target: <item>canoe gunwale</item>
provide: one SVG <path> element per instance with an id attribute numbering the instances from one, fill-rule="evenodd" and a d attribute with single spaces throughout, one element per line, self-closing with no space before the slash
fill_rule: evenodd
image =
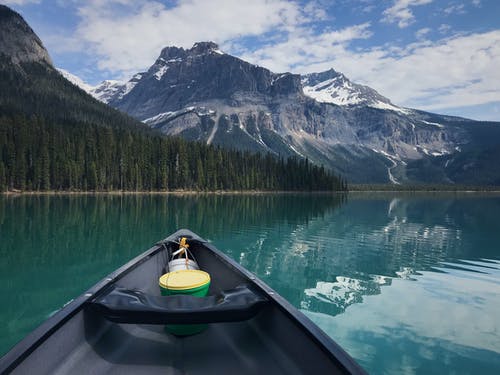
<path id="1" fill-rule="evenodd" d="M 252 273 L 244 268 L 231 258 L 226 255 L 209 243 L 203 244 L 212 251 L 220 260 L 242 273 L 257 287 L 286 315 L 293 321 L 304 329 L 304 332 L 331 358 L 347 371 L 345 372 L 349 374 L 367 374 L 365 370 L 343 349 L 329 336 L 305 315 L 297 309 L 279 294 Z"/>
<path id="2" fill-rule="evenodd" d="M 48 338 L 64 324 L 83 309 L 87 303 L 93 300 L 97 294 L 116 282 L 120 278 L 162 250 L 162 246 L 158 244 L 147 250 L 108 275 L 75 299 L 65 305 L 52 316 L 43 322 L 34 330 L 19 342 L 8 352 L 4 356 L 0 358 L 0 374 L 6 374 L 12 371 Z"/>

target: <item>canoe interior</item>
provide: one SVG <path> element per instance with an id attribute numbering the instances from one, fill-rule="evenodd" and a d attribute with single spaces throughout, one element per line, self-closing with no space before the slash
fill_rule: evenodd
<path id="1" fill-rule="evenodd" d="M 182 338 L 166 333 L 163 325 L 116 324 L 108 321 L 84 305 L 54 333 L 14 368 L 13 373 L 62 374 L 186 374 L 229 373 L 247 374 L 266 373 L 278 374 L 325 373 L 333 374 L 347 372 L 333 355 L 318 344 L 317 340 L 275 303 L 269 303 L 253 318 L 244 322 L 212 323 L 202 333 Z M 193 242 L 190 247 L 201 268 L 211 275 L 210 293 L 233 288 L 251 280 L 236 267 L 205 247 L 203 242 Z M 153 295 L 160 295 L 158 279 L 163 272 L 167 257 L 166 249 L 163 248 L 124 274 L 116 281 L 116 285 L 131 289 L 138 289 Z"/>

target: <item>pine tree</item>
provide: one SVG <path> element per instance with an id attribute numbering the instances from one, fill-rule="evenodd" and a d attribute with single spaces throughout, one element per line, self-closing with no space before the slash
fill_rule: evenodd
<path id="1" fill-rule="evenodd" d="M 198 158 L 196 162 L 197 163 L 196 168 L 196 186 L 198 190 L 202 190 L 204 189 L 206 185 L 205 180 L 205 175 L 202 162 L 200 158 Z"/>
<path id="2" fill-rule="evenodd" d="M 2 160 L 0 160 L 0 192 L 2 192 L 6 190 L 7 188 L 7 183 L 5 173 L 5 168 L 4 164 Z"/>

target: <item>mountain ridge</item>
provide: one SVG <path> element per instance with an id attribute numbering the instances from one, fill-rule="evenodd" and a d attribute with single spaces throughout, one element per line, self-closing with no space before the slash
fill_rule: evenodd
<path id="1" fill-rule="evenodd" d="M 128 90 L 117 90 L 108 103 L 118 109 L 124 111 L 164 133 L 229 148 L 272 153 L 278 156 L 299 156 L 333 170 L 354 183 L 418 184 L 422 183 L 455 184 L 496 184 L 496 174 L 484 173 L 477 178 L 469 170 L 476 168 L 482 171 L 490 158 L 482 150 L 485 138 L 474 133 L 491 125 L 493 134 L 496 130 L 494 125 L 462 118 L 435 114 L 414 109 L 399 107 L 370 87 L 353 83 L 341 73 L 331 69 L 324 72 L 301 75 L 290 73 L 276 73 L 225 53 L 214 42 L 200 42 L 187 49 L 170 46 L 163 48 L 159 56 L 147 71 L 135 76 L 135 81 L 128 81 Z"/>
<path id="2" fill-rule="evenodd" d="M 228 148 L 272 153 L 276 155 L 304 157 L 319 165 L 323 165 L 342 175 L 354 183 L 418 184 L 423 183 L 451 184 L 496 184 L 500 179 L 494 174 L 484 172 L 476 176 L 470 169 L 484 170 L 490 159 L 484 145 L 484 137 L 476 134 L 486 127 L 493 127 L 489 131 L 495 133 L 497 123 L 485 123 L 458 117 L 435 114 L 414 109 L 399 107 L 370 87 L 351 82 L 345 75 L 332 69 L 323 72 L 300 75 L 289 73 L 276 73 L 225 53 L 214 42 L 200 42 L 187 49 L 170 46 L 163 48 L 159 56 L 147 71 L 136 74 L 130 81 L 120 84 L 110 97 L 100 99 L 165 133 Z"/>

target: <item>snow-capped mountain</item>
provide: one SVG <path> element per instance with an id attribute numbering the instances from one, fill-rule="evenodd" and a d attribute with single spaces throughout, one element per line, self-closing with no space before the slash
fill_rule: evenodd
<path id="1" fill-rule="evenodd" d="M 343 74 L 335 71 L 334 68 L 320 73 L 314 73 L 303 75 L 301 80 L 303 87 L 304 94 L 322 103 L 329 103 L 342 106 L 351 106 L 358 105 L 397 111 L 405 113 L 406 109 L 393 105 L 389 99 L 382 96 L 375 90 L 367 86 L 357 84 L 352 82 Z"/>
<path id="2" fill-rule="evenodd" d="M 57 68 L 57 69 L 62 75 L 65 78 L 75 85 L 79 87 L 83 90 L 91 94 L 92 96 L 92 91 L 94 87 L 87 83 L 77 76 L 71 73 L 66 70 L 61 68 Z"/>
<path id="3" fill-rule="evenodd" d="M 110 80 L 106 80 L 95 86 L 90 85 L 75 75 L 62 68 L 56 68 L 65 78 L 97 99 L 105 103 L 108 103 L 114 100 L 119 100 L 133 88 L 141 78 L 143 73 L 136 74 L 128 81 Z"/>
<path id="4" fill-rule="evenodd" d="M 166 47 L 151 67 L 145 72 L 138 74 L 125 84 L 110 85 L 106 95 L 102 94 L 99 99 L 170 135 L 178 135 L 189 139 L 236 149 L 269 152 L 276 155 L 306 157 L 313 162 L 331 168 L 346 177 L 351 182 L 386 183 L 464 183 L 477 184 L 500 183 L 500 177 L 495 175 L 471 172 L 490 168 L 488 162 L 494 155 L 498 156 L 500 148 L 496 145 L 478 146 L 478 139 L 486 140 L 475 132 L 495 133 L 500 128 L 470 120 L 434 114 L 396 106 L 372 88 L 354 83 L 342 74 L 333 70 L 301 76 L 289 73 L 275 73 L 225 53 L 213 42 L 199 42 L 191 48 Z"/>
<path id="5" fill-rule="evenodd" d="M 87 91 L 97 99 L 105 103 L 107 103 L 116 95 L 123 90 L 125 83 L 121 81 L 115 80 L 106 80 L 95 86 L 91 87 L 91 89 Z"/>
<path id="6" fill-rule="evenodd" d="M 121 99 L 132 90 L 142 77 L 143 73 L 137 73 L 129 80 L 125 82 L 116 80 L 106 80 L 102 82 L 98 85 L 91 88 L 88 92 L 93 96 L 104 103 L 108 103 L 112 101 Z"/>

